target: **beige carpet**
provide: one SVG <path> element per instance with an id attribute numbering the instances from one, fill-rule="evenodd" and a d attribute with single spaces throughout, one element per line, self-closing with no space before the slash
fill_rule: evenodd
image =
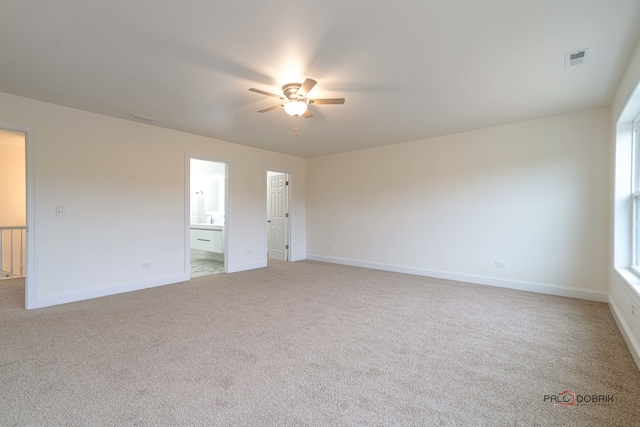
<path id="1" fill-rule="evenodd" d="M 15 280 L 0 283 L 0 425 L 87 425 L 360 426 L 442 425 L 533 426 L 640 425 L 640 375 L 606 304 L 307 261 L 291 263 L 273 262 L 265 269 L 195 278 L 189 282 L 33 311 L 23 310 L 24 286 Z M 580 404 L 562 408 L 544 400 L 544 395 L 554 395 L 566 389 L 579 395 L 609 395 L 614 400 L 605 405 Z"/>

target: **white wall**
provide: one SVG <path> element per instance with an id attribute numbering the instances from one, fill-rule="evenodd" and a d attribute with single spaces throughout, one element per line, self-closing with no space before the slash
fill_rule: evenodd
<path id="1" fill-rule="evenodd" d="M 627 67 L 615 94 L 611 109 L 612 113 L 611 119 L 612 127 L 610 151 L 617 161 L 615 180 L 611 179 L 612 197 L 610 204 L 612 211 L 610 250 L 609 287 L 610 303 L 617 321 L 638 366 L 640 369 L 640 288 L 640 279 L 624 271 L 630 264 L 631 241 L 631 207 L 629 202 L 630 184 L 630 161 L 631 135 L 630 124 L 640 111 L 640 47 L 640 39 L 631 56 Z M 636 308 L 636 315 L 631 314 L 633 304 Z"/>
<path id="2" fill-rule="evenodd" d="M 295 175 L 292 243 L 294 259 L 305 258 L 305 160 L 207 138 L 0 93 L 0 120 L 33 126 L 36 130 L 35 170 L 35 270 L 37 291 L 36 307 L 179 281 L 189 277 L 185 267 L 186 241 L 185 152 L 193 153 L 229 162 L 229 204 L 227 208 L 228 268 L 231 272 L 266 265 L 266 169 L 287 170 Z M 55 216 L 55 205 L 65 205 L 66 216 Z M 141 262 L 151 262 L 151 268 L 143 271 L 140 267 Z"/>
<path id="3" fill-rule="evenodd" d="M 604 108 L 464 133 L 310 159 L 307 165 L 307 256 L 314 259 L 429 275 L 600 300 L 606 300 L 607 281 L 609 173 L 609 108 Z M 494 260 L 506 260 L 507 268 L 495 268 Z"/>

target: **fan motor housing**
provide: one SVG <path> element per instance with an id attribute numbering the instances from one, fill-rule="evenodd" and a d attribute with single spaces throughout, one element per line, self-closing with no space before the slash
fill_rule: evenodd
<path id="1" fill-rule="evenodd" d="M 285 97 L 289 99 L 292 99 L 301 98 L 303 97 L 297 95 L 298 92 L 302 84 L 298 83 L 290 83 L 282 86 L 282 90 Z"/>

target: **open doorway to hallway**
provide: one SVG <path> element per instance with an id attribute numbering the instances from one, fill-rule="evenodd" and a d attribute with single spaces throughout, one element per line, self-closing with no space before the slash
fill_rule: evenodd
<path id="1" fill-rule="evenodd" d="M 289 201 L 290 175 L 286 173 L 271 171 L 267 171 L 267 258 L 289 261 L 290 245 L 290 226 Z"/>
<path id="2" fill-rule="evenodd" d="M 25 149 L 25 133 L 0 129 L 0 280 L 7 279 L 19 279 L 23 280 L 26 275 L 26 172 Z"/>
<path id="3" fill-rule="evenodd" d="M 224 163 L 194 158 L 190 158 L 190 222 L 189 243 L 190 253 L 190 277 L 196 277 L 214 274 L 226 271 L 225 266 L 225 240 L 227 181 L 227 165 Z"/>

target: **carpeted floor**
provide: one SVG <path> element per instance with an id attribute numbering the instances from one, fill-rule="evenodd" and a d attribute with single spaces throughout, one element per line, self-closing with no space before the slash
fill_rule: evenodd
<path id="1" fill-rule="evenodd" d="M 0 425 L 97 425 L 350 426 L 452 425 L 521 426 L 631 426 L 640 424 L 640 375 L 606 304 L 309 261 L 287 263 L 271 260 L 267 268 L 238 273 L 199 277 L 189 282 L 26 312 L 23 285 L 15 280 L 0 283 Z M 568 389 L 583 400 L 575 406 L 560 407 L 544 399 Z M 583 402 L 591 395 L 610 396 L 611 401 L 594 404 Z"/>

